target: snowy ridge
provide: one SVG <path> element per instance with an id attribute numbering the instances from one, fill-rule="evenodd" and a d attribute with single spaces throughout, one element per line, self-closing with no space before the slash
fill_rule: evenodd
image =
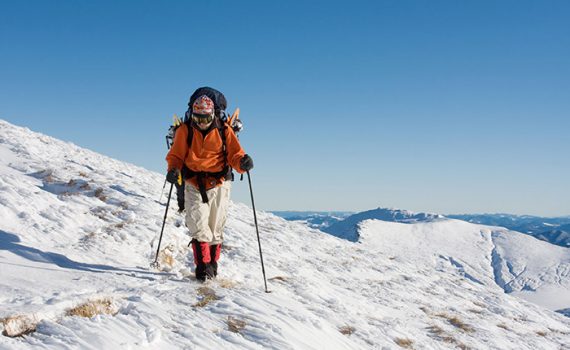
<path id="1" fill-rule="evenodd" d="M 189 240 L 181 217 L 172 210 L 168 218 L 161 255 L 163 271 L 152 271 L 147 268 L 153 256 L 165 206 L 158 202 L 163 176 L 0 121 L 0 331 L 5 333 L 23 325 L 30 325 L 31 333 L 22 337 L 0 336 L 0 349 L 99 349 L 148 347 L 154 349 L 397 349 L 408 344 L 414 348 L 560 349 L 570 342 L 570 318 L 506 294 L 495 284 L 490 261 L 493 242 L 479 232 L 448 244 L 442 233 L 441 250 L 431 241 L 441 257 L 422 252 L 396 233 L 403 227 L 433 239 L 438 222 L 402 225 L 371 220 L 362 223 L 361 242 L 350 242 L 264 212 L 258 214 L 270 294 L 264 293 L 251 208 L 235 202 L 230 209 L 218 279 L 202 285 L 187 277 L 191 272 L 187 267 L 192 258 L 187 246 Z M 69 315 L 70 309 L 86 301 L 110 300 L 109 313 L 87 318 Z M 471 242 L 489 255 L 457 256 L 457 249 L 468 248 Z"/>
<path id="2" fill-rule="evenodd" d="M 419 264 L 428 261 L 432 261 L 434 268 L 441 264 L 453 266 L 469 280 L 492 287 L 494 283 L 506 291 L 554 310 L 562 310 L 570 307 L 570 250 L 538 240 L 529 236 L 502 228 L 473 224 L 458 220 L 449 219 L 432 222 L 409 225 L 371 220 L 362 222 L 359 227 L 361 242 L 366 245 L 376 245 L 384 254 L 393 253 L 408 256 Z"/>
<path id="3" fill-rule="evenodd" d="M 289 221 L 294 221 L 301 222 L 312 228 L 323 230 L 332 225 L 338 222 L 343 220 L 347 217 L 353 214 L 352 212 L 314 212 L 306 211 L 302 212 L 298 211 L 271 211 L 271 213 L 276 215 Z"/>
<path id="4" fill-rule="evenodd" d="M 473 223 L 494 226 L 499 226 L 507 228 L 514 231 L 525 233 L 544 241 L 564 247 L 570 247 L 570 217 L 553 217 L 553 218 L 524 215 L 500 214 L 477 214 L 473 215 L 467 214 L 461 215 L 447 215 L 447 217 L 467 221 Z"/>
<path id="5" fill-rule="evenodd" d="M 379 208 L 354 214 L 322 230 L 326 232 L 338 237 L 350 240 L 351 241 L 357 241 L 359 238 L 359 233 L 358 226 L 362 221 L 373 219 L 392 222 L 413 223 L 427 221 L 431 221 L 444 218 L 442 215 L 430 213 L 416 213 L 411 211 L 391 208 Z"/>
<path id="6" fill-rule="evenodd" d="M 551 243 L 570 248 L 570 224 L 566 224 L 558 227 L 554 227 L 550 230 L 543 231 L 539 233 L 532 235 L 537 238 Z"/>

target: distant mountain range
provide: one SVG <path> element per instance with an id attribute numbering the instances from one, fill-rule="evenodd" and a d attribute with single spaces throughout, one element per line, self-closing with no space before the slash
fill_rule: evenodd
<path id="1" fill-rule="evenodd" d="M 462 220 L 467 222 L 492 226 L 498 226 L 507 228 L 511 230 L 528 234 L 538 239 L 554 244 L 565 247 L 570 247 L 570 216 L 551 218 L 532 216 L 523 216 L 507 214 L 466 214 L 464 215 L 446 215 L 447 217 Z"/>
<path id="2" fill-rule="evenodd" d="M 408 223 L 413 222 L 428 221 L 445 217 L 483 225 L 503 227 L 515 231 L 527 234 L 544 241 L 564 247 L 570 247 L 570 216 L 551 218 L 525 215 L 499 214 L 474 214 L 446 215 L 419 213 L 414 213 L 406 210 L 383 208 L 378 208 L 373 210 L 357 213 L 350 212 L 286 211 L 277 211 L 271 212 L 287 220 L 303 222 L 309 226 L 340 237 L 355 240 L 356 225 L 361 221 L 367 219 L 374 219 L 391 222 L 401 222 Z"/>
<path id="3" fill-rule="evenodd" d="M 334 224 L 343 220 L 349 216 L 353 214 L 353 212 L 337 211 L 322 212 L 316 211 L 270 211 L 275 215 L 290 221 L 295 221 L 302 222 L 312 228 L 320 229 L 324 229 Z"/>

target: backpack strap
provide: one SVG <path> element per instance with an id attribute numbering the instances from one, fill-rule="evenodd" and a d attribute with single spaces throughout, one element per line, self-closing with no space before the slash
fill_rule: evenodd
<path id="1" fill-rule="evenodd" d="M 222 142 L 222 149 L 224 160 L 224 168 L 226 167 L 228 162 L 227 159 L 227 155 L 226 138 L 225 131 L 227 127 L 226 123 L 220 120 L 219 121 L 220 123 L 216 126 L 220 135 Z"/>
<path id="2" fill-rule="evenodd" d="M 185 123 L 187 126 L 188 131 L 187 140 L 188 149 L 189 151 L 192 145 L 193 135 L 193 125 L 192 120 L 190 117 Z"/>

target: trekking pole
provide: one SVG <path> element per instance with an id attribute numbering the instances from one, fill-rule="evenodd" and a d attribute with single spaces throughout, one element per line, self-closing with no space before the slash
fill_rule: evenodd
<path id="1" fill-rule="evenodd" d="M 253 192 L 252 188 L 251 179 L 249 171 L 247 171 L 249 185 L 252 204 L 255 224 L 257 236 L 259 248 L 260 257 L 263 275 L 265 287 L 265 291 L 266 293 L 270 293 L 270 292 L 267 287 L 267 282 L 266 277 L 263 260 L 262 251 L 258 226 L 255 207 L 254 200 Z"/>
<path id="2" fill-rule="evenodd" d="M 167 202 L 164 217 L 161 231 L 157 250 L 156 255 L 154 262 L 152 262 L 150 266 L 157 269 L 159 268 L 158 258 L 160 249 L 161 242 L 165 225 L 166 220 L 170 201 L 174 184 L 172 183 L 170 188 Z"/>

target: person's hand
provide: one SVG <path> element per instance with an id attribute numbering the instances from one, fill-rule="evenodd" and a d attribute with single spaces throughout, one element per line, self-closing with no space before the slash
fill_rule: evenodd
<path id="1" fill-rule="evenodd" d="M 251 170 L 252 168 L 253 170 L 253 162 L 252 158 L 248 155 L 247 154 L 243 156 L 240 162 L 240 168 L 244 171 L 246 172 Z"/>
<path id="2" fill-rule="evenodd" d="M 166 179 L 169 183 L 174 184 L 179 183 L 180 171 L 179 169 L 171 169 L 168 173 L 167 172 Z"/>

